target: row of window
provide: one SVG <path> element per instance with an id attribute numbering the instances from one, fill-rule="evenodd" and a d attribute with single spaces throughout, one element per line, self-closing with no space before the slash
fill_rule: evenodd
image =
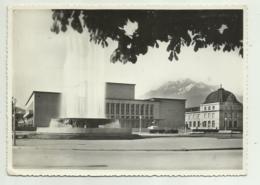
<path id="1" fill-rule="evenodd" d="M 229 120 L 230 121 L 225 121 L 224 124 L 225 127 L 228 128 L 237 128 L 238 126 L 236 119 L 235 121 Z"/>
<path id="2" fill-rule="evenodd" d="M 215 128 L 215 122 L 214 120 L 212 121 L 203 121 L 202 123 L 199 121 L 192 121 L 194 122 L 190 121 L 188 121 L 190 122 L 186 121 L 186 124 L 189 128 L 193 127 L 197 128 L 195 127 L 214 128 Z M 235 121 L 230 120 L 230 121 L 223 123 L 225 124 L 224 127 L 229 128 L 237 128 L 238 126 L 236 119 Z"/>
<path id="3" fill-rule="evenodd" d="M 204 106 L 204 111 L 208 111 L 207 110 L 209 111 L 212 110 L 215 110 L 215 106 L 214 105 L 212 106 Z"/>
<path id="4" fill-rule="evenodd" d="M 207 128 L 205 127 L 210 128 L 215 128 L 215 121 L 214 120 L 212 121 L 203 121 L 202 123 L 199 121 L 196 122 L 196 121 L 191 122 L 193 121 L 187 122 L 186 121 L 186 126 L 187 124 L 189 128 L 194 127 L 203 127 Z"/>
<path id="5" fill-rule="evenodd" d="M 106 103 L 106 114 L 115 114 L 120 115 L 118 114 L 125 115 L 153 115 L 154 113 L 154 105 L 152 104 L 138 104 L 120 103 Z"/>
<path id="6" fill-rule="evenodd" d="M 114 119 L 118 119 L 133 120 L 140 120 L 140 116 L 132 116 L 118 115 L 112 115 L 108 116 L 108 118 Z M 146 120 L 152 120 L 155 118 L 152 116 L 142 116 L 141 119 Z"/>
<path id="7" fill-rule="evenodd" d="M 188 121 L 189 120 L 193 118 L 200 118 L 200 114 L 196 113 L 198 114 L 188 114 L 187 116 Z M 205 115 L 202 117 L 207 118 L 215 118 L 215 113 L 206 113 L 202 114 Z"/>
<path id="8" fill-rule="evenodd" d="M 239 113 L 235 112 L 231 113 L 224 113 L 224 117 L 227 118 L 232 118 L 232 117 L 236 118 L 240 116 Z M 188 114 L 186 115 L 186 119 L 188 120 L 196 118 L 200 118 L 200 114 L 196 113 L 197 114 Z M 212 113 L 203 113 L 203 117 L 206 118 L 215 118 L 215 114 L 214 112 Z"/>
<path id="9" fill-rule="evenodd" d="M 214 105 L 212 106 L 204 106 L 204 111 L 206 111 L 215 110 L 215 106 Z M 226 110 L 231 110 L 236 109 L 236 107 L 230 106 L 224 106 L 223 109 Z"/>

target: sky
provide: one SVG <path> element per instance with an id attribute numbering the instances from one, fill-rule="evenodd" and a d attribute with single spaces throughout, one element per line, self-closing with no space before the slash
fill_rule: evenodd
<path id="1" fill-rule="evenodd" d="M 136 84 L 136 98 L 141 98 L 148 91 L 155 89 L 169 81 L 174 81 L 188 78 L 199 82 L 203 82 L 210 85 L 221 85 L 226 89 L 238 95 L 242 95 L 243 87 L 243 59 L 239 56 L 237 51 L 231 52 L 214 51 L 210 48 L 202 49 L 195 53 L 191 47 L 182 48 L 178 61 L 170 62 L 168 59 L 169 53 L 166 51 L 167 43 L 159 43 L 160 48 L 149 48 L 148 53 L 144 55 L 139 56 L 136 64 L 129 63 L 123 64 L 119 62 L 115 63 L 110 63 L 110 56 L 117 45 L 110 41 L 108 47 L 104 49 L 100 46 L 97 52 L 103 53 L 105 66 L 105 79 L 110 82 L 131 83 Z M 62 77 L 63 67 L 66 57 L 68 51 L 65 38 L 72 37 L 79 33 L 70 30 L 65 33 L 56 34 L 50 31 L 52 23 L 51 10 L 15 10 L 13 18 L 13 43 L 12 54 L 13 58 L 12 69 L 12 86 L 13 96 L 17 98 L 17 104 L 23 107 L 30 95 L 32 91 L 61 91 L 63 78 Z M 81 39 L 86 39 L 83 35 Z"/>

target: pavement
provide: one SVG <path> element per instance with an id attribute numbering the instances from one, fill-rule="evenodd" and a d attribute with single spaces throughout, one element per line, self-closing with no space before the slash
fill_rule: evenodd
<path id="1" fill-rule="evenodd" d="M 15 168 L 46 169 L 122 169 L 154 169 L 158 170 L 199 169 L 242 169 L 242 139 L 225 139 L 198 137 L 199 138 L 183 137 L 156 137 L 154 138 L 149 138 L 130 140 L 52 140 L 30 139 L 17 139 L 17 146 L 13 146 L 13 164 Z"/>
<path id="2" fill-rule="evenodd" d="M 242 149 L 242 139 L 223 139 L 213 138 L 197 137 L 193 138 L 189 137 L 148 137 L 150 138 L 136 139 L 127 140 L 129 139 L 121 140 L 54 140 L 30 139 L 17 139 L 17 148 L 25 147 L 29 147 L 51 149 L 70 149 L 93 150 L 145 150 L 196 150 L 200 150 L 210 149 L 208 150 L 217 149 Z"/>

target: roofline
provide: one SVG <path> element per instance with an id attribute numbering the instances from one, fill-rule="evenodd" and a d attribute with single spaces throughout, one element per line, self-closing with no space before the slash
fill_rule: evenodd
<path id="1" fill-rule="evenodd" d="M 32 97 L 35 93 L 43 93 L 56 94 L 61 94 L 61 92 L 57 92 L 47 91 L 32 91 L 32 92 L 29 97 L 25 104 L 25 106 L 26 106 Z"/>
<path id="2" fill-rule="evenodd" d="M 159 100 L 164 100 L 177 101 L 186 101 L 186 99 L 182 99 L 168 98 L 148 98 L 150 99 L 146 99 L 151 101 L 154 100 L 156 101 L 157 100 L 161 101 Z"/>
<path id="3" fill-rule="evenodd" d="M 140 101 L 153 102 L 151 100 L 147 99 L 130 99 L 116 98 L 104 98 L 107 100 L 117 100 L 122 101 L 120 100 L 131 101 Z"/>
<path id="4" fill-rule="evenodd" d="M 148 101 L 150 102 L 154 100 L 156 101 L 154 102 L 158 102 L 158 100 L 164 100 L 177 101 L 175 100 L 180 101 L 186 101 L 186 99 L 173 99 L 167 98 L 169 99 L 165 98 L 156 98 L 142 99 L 130 99 L 116 98 L 106 98 L 106 100 L 119 100 L 134 101 Z"/>
<path id="5" fill-rule="evenodd" d="M 106 84 L 114 84 L 127 85 L 134 85 L 135 86 L 137 84 L 130 83 L 126 83 L 112 82 L 106 82 Z"/>

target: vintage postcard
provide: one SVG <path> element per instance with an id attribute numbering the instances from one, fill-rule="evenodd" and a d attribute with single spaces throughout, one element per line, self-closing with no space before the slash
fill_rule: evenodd
<path id="1" fill-rule="evenodd" d="M 246 6 L 176 6 L 172 5 L 102 6 L 81 5 L 73 6 L 59 6 L 9 6 L 8 53 L 8 158 L 7 171 L 11 175 L 97 176 L 188 176 L 192 175 L 209 176 L 246 175 L 247 151 L 247 52 Z"/>

